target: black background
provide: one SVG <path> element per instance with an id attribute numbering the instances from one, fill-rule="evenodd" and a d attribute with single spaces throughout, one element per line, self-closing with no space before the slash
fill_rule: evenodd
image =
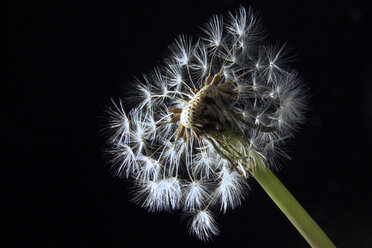
<path id="1" fill-rule="evenodd" d="M 102 156 L 103 138 L 98 135 L 103 110 L 112 98 L 116 99 L 122 95 L 122 87 L 133 80 L 133 76 L 148 72 L 162 57 L 169 43 L 179 34 L 199 34 L 198 27 L 212 15 L 236 9 L 241 4 L 246 7 L 250 6 L 261 13 L 271 41 L 287 42 L 298 58 L 295 64 L 311 91 L 311 101 L 306 123 L 287 148 L 293 160 L 282 160 L 284 167 L 277 175 L 325 231 L 338 247 L 372 247 L 371 140 L 372 113 L 371 38 L 371 9 L 367 7 L 367 2 L 313 1 L 150 1 L 79 1 L 9 1 L 2 9 L 6 29 L 2 57 L 6 64 L 1 68 L 2 130 L 3 155 L 1 169 L 1 205 L 5 208 L 1 222 L 7 227 L 0 235 L 12 243 L 4 247 L 164 247 L 308 247 L 303 239 L 255 181 L 251 180 L 252 191 L 241 207 L 216 216 L 222 233 L 207 245 L 190 236 L 179 213 L 149 213 L 129 201 L 129 184 L 111 176 Z"/>

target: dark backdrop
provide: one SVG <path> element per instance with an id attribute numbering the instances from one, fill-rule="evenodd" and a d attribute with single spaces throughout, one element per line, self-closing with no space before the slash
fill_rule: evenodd
<path id="1" fill-rule="evenodd" d="M 371 9 L 367 7 L 367 2 L 314 1 L 155 1 L 151 2 L 135 1 L 75 1 L 10 1 L 3 6 L 5 45 L 1 56 L 6 65 L 1 67 L 2 130 L 3 155 L 1 165 L 1 204 L 4 208 L 1 222 L 7 226 L 0 236 L 11 242 L 7 247 L 168 247 L 308 247 L 305 241 L 263 191 L 257 183 L 251 181 L 252 191 L 242 206 L 217 217 L 222 234 L 207 245 L 188 235 L 185 221 L 181 221 L 179 213 L 151 213 L 129 202 L 129 184 L 111 176 L 102 156 L 103 139 L 98 134 L 102 112 L 111 99 L 122 95 L 122 87 L 142 73 L 148 72 L 161 58 L 169 43 L 179 34 L 198 34 L 197 27 L 214 14 L 233 10 L 241 4 L 252 7 L 261 13 L 271 41 L 287 42 L 298 58 L 295 64 L 311 91 L 311 110 L 307 114 L 308 121 L 287 148 L 293 160 L 283 160 L 284 167 L 277 175 L 339 247 L 372 247 L 371 152 L 372 102 L 371 61 Z"/>

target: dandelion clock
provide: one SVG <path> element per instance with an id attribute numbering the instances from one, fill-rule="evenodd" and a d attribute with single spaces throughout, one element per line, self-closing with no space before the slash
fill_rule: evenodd
<path id="1" fill-rule="evenodd" d="M 220 233 L 215 217 L 240 206 L 249 191 L 248 178 L 254 178 L 263 188 L 312 247 L 334 247 L 331 241 L 272 172 L 278 168 L 276 160 L 279 156 L 287 156 L 281 149 L 287 140 L 292 138 L 299 125 L 304 121 L 304 111 L 306 107 L 306 92 L 299 74 L 287 63 L 291 60 L 286 47 L 267 43 L 258 15 L 251 10 L 240 8 L 223 16 L 212 16 L 208 22 L 201 26 L 201 35 L 197 37 L 182 35 L 178 36 L 168 49 L 168 55 L 151 71 L 131 83 L 131 92 L 123 99 L 113 100 L 107 109 L 108 121 L 104 130 L 107 138 L 107 146 L 106 150 L 113 174 L 134 183 L 133 201 L 150 212 L 169 211 L 183 211 L 189 218 L 188 227 L 190 234 L 206 242 Z"/>

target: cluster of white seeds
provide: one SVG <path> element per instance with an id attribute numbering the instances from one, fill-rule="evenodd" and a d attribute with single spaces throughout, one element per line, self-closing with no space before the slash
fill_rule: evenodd
<path id="1" fill-rule="evenodd" d="M 304 99 L 304 92 L 296 72 L 287 67 L 287 51 L 284 47 L 267 45 L 263 39 L 262 27 L 252 11 L 247 11 L 242 7 L 225 17 L 213 16 L 202 28 L 203 34 L 199 37 L 179 36 L 169 49 L 171 54 L 158 67 L 133 84 L 133 91 L 130 96 L 111 105 L 108 109 L 109 119 L 108 152 L 112 165 L 112 171 L 116 176 L 134 179 L 136 188 L 134 201 L 150 211 L 170 211 L 179 209 L 193 216 L 189 223 L 190 232 L 204 241 L 219 233 L 210 210 L 216 210 L 225 213 L 227 209 L 239 206 L 247 193 L 248 187 L 245 174 L 233 167 L 229 161 L 220 156 L 213 145 L 203 134 L 203 128 L 214 123 L 200 117 L 205 112 L 218 120 L 214 127 L 217 131 L 224 128 L 223 123 L 233 121 L 249 142 L 248 150 L 260 155 L 268 165 L 274 166 L 274 155 L 280 153 L 279 145 L 289 138 L 303 119 Z M 209 101 L 220 100 L 218 105 L 210 104 L 199 97 L 198 92 L 204 91 L 215 74 L 219 78 L 213 81 L 213 87 L 221 89 L 218 95 L 214 89 Z M 129 102 L 132 107 L 122 105 Z"/>

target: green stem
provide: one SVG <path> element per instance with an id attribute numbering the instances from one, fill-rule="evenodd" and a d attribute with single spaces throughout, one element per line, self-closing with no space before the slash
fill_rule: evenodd
<path id="1" fill-rule="evenodd" d="M 245 165 L 247 169 L 275 203 L 287 217 L 290 221 L 310 245 L 313 248 L 331 248 L 336 247 L 323 231 L 305 210 L 288 190 L 279 180 L 271 170 L 264 163 L 262 158 L 257 153 L 254 157 L 255 164 L 254 168 L 250 163 Z M 239 156 L 247 156 L 249 147 L 249 142 L 244 139 L 244 135 L 240 134 L 240 135 L 228 128 L 223 134 L 229 144 L 226 144 L 227 147 L 231 145 L 239 152 L 226 151 L 239 160 Z M 216 135 L 214 138 L 218 138 Z"/>
<path id="2" fill-rule="evenodd" d="M 275 203 L 287 217 L 290 221 L 313 248 L 330 248 L 335 246 L 323 231 L 294 197 L 269 168 L 263 164 L 262 160 L 258 159 L 256 167 L 251 173 L 252 175 Z"/>

